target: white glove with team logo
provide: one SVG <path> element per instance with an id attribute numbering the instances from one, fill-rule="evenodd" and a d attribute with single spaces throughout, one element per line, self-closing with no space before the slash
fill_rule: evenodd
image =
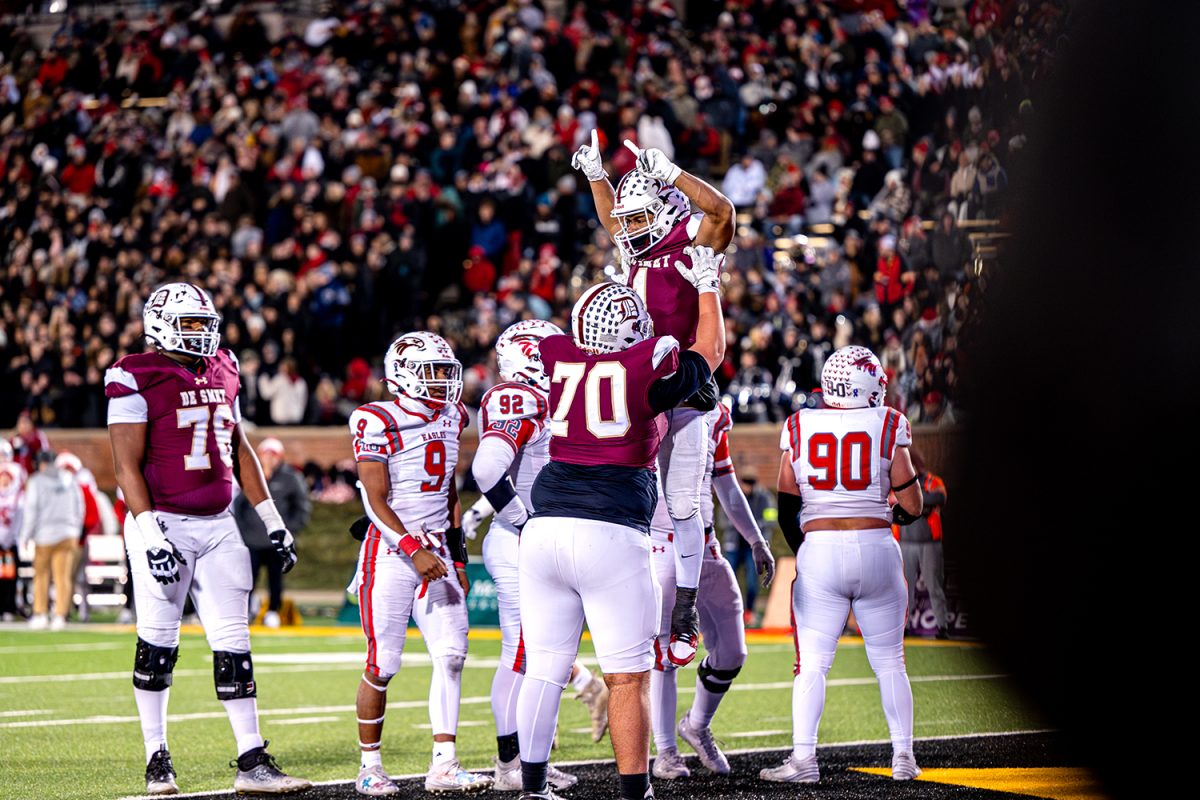
<path id="1" fill-rule="evenodd" d="M 582 145 L 578 149 L 573 155 L 571 163 L 572 167 L 582 172 L 589 182 L 600 181 L 608 176 L 603 166 L 603 157 L 598 145 L 598 134 L 594 128 L 591 133 L 591 143 Z"/>
<path id="2" fill-rule="evenodd" d="M 610 264 L 605 266 L 603 271 L 608 278 L 613 282 L 623 286 L 628 286 L 629 282 L 630 276 L 623 264 L 619 265 L 614 265 Z"/>
<path id="3" fill-rule="evenodd" d="M 627 138 L 623 143 L 636 157 L 636 169 L 647 177 L 660 180 L 673 185 L 682 172 L 681 168 L 673 163 L 662 150 L 655 148 L 642 149 Z"/>
<path id="4" fill-rule="evenodd" d="M 272 499 L 269 498 L 255 505 L 255 509 L 268 533 L 268 537 L 281 560 L 281 573 L 288 573 L 295 565 L 298 558 L 294 538 L 284 523 Z"/>
<path id="5" fill-rule="evenodd" d="M 678 272 L 702 294 L 707 293 L 718 293 L 720 288 L 720 272 L 725 260 L 724 254 L 717 254 L 712 247 L 705 246 L 689 246 L 681 252 L 690 257 L 691 265 L 689 266 L 682 261 L 675 261 L 674 265 Z"/>
<path id="6" fill-rule="evenodd" d="M 468 540 L 474 540 L 478 534 L 478 529 L 485 519 L 494 511 L 486 497 L 481 496 L 463 515 L 462 526 L 465 535 Z"/>
<path id="7" fill-rule="evenodd" d="M 136 515 L 135 521 L 144 541 L 150 574 L 160 584 L 167 585 L 181 580 L 179 566 L 188 563 L 165 535 L 166 529 L 162 522 L 149 510 Z"/>

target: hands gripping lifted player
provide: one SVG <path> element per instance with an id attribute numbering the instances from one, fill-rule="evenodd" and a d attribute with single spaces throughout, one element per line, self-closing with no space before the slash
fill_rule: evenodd
<path id="1" fill-rule="evenodd" d="M 684 348 L 696 342 L 700 295 L 718 292 L 723 253 L 733 238 L 735 212 L 730 200 L 703 180 L 681 169 L 659 148 L 641 148 L 627 139 L 624 144 L 636 157 L 636 168 L 622 177 L 614 189 L 607 179 L 599 133 L 593 130 L 590 142 L 579 147 L 571 162 L 588 179 L 599 217 L 621 253 L 621 267 L 610 272 L 615 281 L 632 288 L 646 303 L 656 334 L 674 336 Z M 667 412 L 669 426 L 657 462 L 674 534 L 677 588 L 668 657 L 676 666 L 688 663 L 695 657 L 698 640 L 697 596 L 705 537 L 699 511 L 709 430 L 705 414 L 717 406 L 716 382 L 711 379 L 697 392 Z"/>

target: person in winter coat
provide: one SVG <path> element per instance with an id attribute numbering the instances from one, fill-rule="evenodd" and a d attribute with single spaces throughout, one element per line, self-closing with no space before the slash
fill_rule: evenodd
<path id="1" fill-rule="evenodd" d="M 50 450 L 41 450 L 37 457 L 38 472 L 31 476 L 26 485 L 20 541 L 35 544 L 34 567 L 34 613 L 30 620 L 30 628 L 60 630 L 65 627 L 73 596 L 73 570 L 78 542 L 84 523 L 85 506 L 83 493 L 75 476 L 55 466 L 55 453 Z M 55 606 L 53 623 L 48 618 L 50 584 L 52 577 L 55 589 Z"/>

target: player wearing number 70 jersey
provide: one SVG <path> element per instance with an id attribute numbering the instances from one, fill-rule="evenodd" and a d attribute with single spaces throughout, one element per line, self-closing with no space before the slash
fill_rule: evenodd
<path id="1" fill-rule="evenodd" d="M 288 572 L 297 560 L 294 544 L 270 496 L 258 459 L 242 431 L 238 409 L 239 370 L 231 351 L 218 348 L 220 317 L 206 291 L 187 283 L 171 283 L 154 290 L 143 309 L 144 332 L 152 351 L 121 358 L 105 373 L 105 390 L 109 399 L 108 422 L 118 482 L 128 508 L 124 528 L 137 614 L 137 643 L 132 681 L 146 749 L 147 794 L 174 794 L 179 792 L 166 738 L 167 702 L 178 652 L 180 617 L 190 592 L 212 650 L 216 694 L 226 708 L 237 742 L 237 772 L 233 787 L 240 792 L 279 793 L 306 789 L 310 782 L 282 774 L 267 751 L 259 731 L 247 612 L 252 582 L 249 554 L 230 512 L 234 478 L 258 512 Z"/>
<path id="2" fill-rule="evenodd" d="M 531 497 L 536 511 L 523 530 L 519 552 L 520 609 L 528 664 L 516 707 L 525 800 L 555 797 L 547 785 L 547 763 L 557 719 L 559 700 L 577 653 L 584 622 L 589 626 L 600 667 L 610 690 L 609 728 L 624 800 L 641 800 L 651 794 L 648 777 L 649 715 L 646 691 L 662 600 L 650 563 L 649 527 L 657 499 L 655 460 L 667 425 L 663 414 L 706 382 L 724 354 L 724 330 L 716 280 L 722 259 L 709 248 L 695 248 L 690 264 L 676 267 L 700 292 L 700 312 L 695 345 L 682 354 L 674 337 L 653 337 L 653 325 L 641 298 L 631 288 L 610 282 L 591 287 L 580 297 L 572 311 L 571 336 L 550 336 L 538 347 L 550 382 L 550 461 L 537 476 Z"/>
<path id="3" fill-rule="evenodd" d="M 428 698 L 434 749 L 424 788 L 432 792 L 471 792 L 489 788 L 492 779 L 462 770 L 456 756 L 456 735 L 468 630 L 466 556 L 455 477 L 461 432 L 467 423 L 466 410 L 461 403 L 462 367 L 444 338 L 424 331 L 401 335 L 389 346 L 385 359 L 385 380 L 396 400 L 361 405 L 349 421 L 365 511 L 371 522 L 360 550 L 356 575 L 349 589 L 358 593 L 361 619 L 367 645 L 366 666 L 356 697 L 361 762 L 355 790 L 369 796 L 391 795 L 401 791 L 383 770 L 380 750 L 388 684 L 400 668 L 410 616 L 417 622 L 432 660 L 433 675 Z"/>
<path id="4" fill-rule="evenodd" d="M 902 649 L 907 600 L 900 547 L 889 530 L 893 520 L 903 525 L 922 512 L 922 494 L 908 451 L 912 439 L 908 420 L 898 411 L 882 406 L 887 381 L 879 360 L 866 348 L 848 345 L 832 354 L 822 369 L 823 409 L 804 409 L 788 418 L 781 437 L 782 456 L 779 477 L 779 520 L 789 543 L 803 541 L 798 550 L 792 596 L 797 661 L 793 689 L 793 752 L 780 767 L 761 770 L 765 780 L 812 783 L 820 780 L 815 748 L 825 694 L 825 680 L 849 611 L 853 609 L 872 668 L 876 674 L 893 749 L 892 774 L 895 780 L 910 780 L 921 774 L 913 755 L 913 700 Z"/>

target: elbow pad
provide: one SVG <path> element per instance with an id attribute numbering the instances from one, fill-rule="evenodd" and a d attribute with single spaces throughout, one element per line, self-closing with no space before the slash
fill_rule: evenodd
<path id="1" fill-rule="evenodd" d="M 780 492 L 778 496 L 779 524 L 784 534 L 786 540 L 793 553 L 797 552 L 803 542 L 803 533 L 799 521 L 799 516 L 802 506 L 801 496 Z"/>
<path id="2" fill-rule="evenodd" d="M 894 524 L 902 526 L 909 525 L 920 519 L 920 515 L 913 515 L 904 508 L 901 503 L 897 502 L 892 507 L 892 520 Z"/>

